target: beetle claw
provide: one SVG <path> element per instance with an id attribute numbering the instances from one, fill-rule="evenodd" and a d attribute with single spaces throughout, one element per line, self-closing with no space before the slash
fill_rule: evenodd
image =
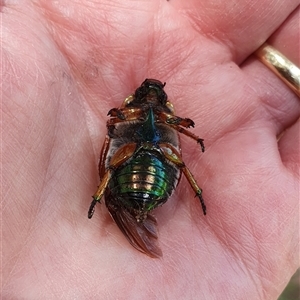
<path id="1" fill-rule="evenodd" d="M 185 119 L 185 120 L 187 123 L 186 127 L 188 128 L 192 127 L 193 129 L 195 125 L 194 121 L 188 118 Z"/>
<path id="2" fill-rule="evenodd" d="M 117 108 L 114 108 L 110 110 L 107 115 L 111 117 L 116 117 L 122 120 L 125 120 L 126 119 L 124 115 L 121 111 L 121 110 Z"/>
<path id="3" fill-rule="evenodd" d="M 94 213 L 95 209 L 95 207 L 98 201 L 93 198 L 93 202 L 92 200 L 90 207 L 88 211 L 88 218 L 91 219 Z"/>
<path id="4" fill-rule="evenodd" d="M 206 216 L 206 206 L 204 202 L 204 200 L 202 196 L 202 192 L 201 190 L 199 194 L 198 192 L 195 196 L 196 197 L 198 197 L 200 201 L 204 216 L 205 214 Z"/>
<path id="5" fill-rule="evenodd" d="M 198 139 L 197 142 L 198 143 L 202 146 L 201 147 L 202 152 L 205 152 L 204 139 Z"/>

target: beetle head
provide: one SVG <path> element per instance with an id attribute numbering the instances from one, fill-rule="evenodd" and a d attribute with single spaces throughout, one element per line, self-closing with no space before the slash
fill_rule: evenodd
<path id="1" fill-rule="evenodd" d="M 159 80 L 153 79 L 146 79 L 141 85 L 141 86 L 136 89 L 134 96 L 135 100 L 134 99 L 135 104 L 141 104 L 158 105 L 165 106 L 167 102 L 167 95 L 164 90 L 165 83 L 160 82 Z"/>
<path id="2" fill-rule="evenodd" d="M 154 79 L 145 79 L 141 86 L 136 89 L 135 93 L 127 97 L 123 102 L 122 107 L 133 107 L 147 109 L 151 107 L 154 107 L 159 110 L 165 111 L 168 113 L 174 114 L 174 108 L 172 104 L 168 99 L 168 97 L 164 90 L 164 87 L 166 83 L 162 83 L 161 81 Z"/>

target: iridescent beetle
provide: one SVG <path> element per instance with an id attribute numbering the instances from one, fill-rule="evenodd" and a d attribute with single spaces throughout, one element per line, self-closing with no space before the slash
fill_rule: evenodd
<path id="1" fill-rule="evenodd" d="M 163 254 L 157 244 L 156 218 L 151 214 L 152 210 L 166 202 L 174 190 L 183 172 L 200 201 L 204 215 L 206 214 L 206 209 L 202 195 L 202 191 L 182 159 L 178 132 L 182 133 L 200 143 L 203 153 L 205 149 L 203 140 L 184 128 L 194 127 L 194 123 L 191 119 L 175 116 L 173 106 L 168 100 L 164 88 L 165 84 L 155 79 L 147 79 L 136 89 L 135 93 L 125 99 L 121 107 L 111 109 L 107 114 L 111 117 L 107 122 L 107 134 L 100 157 L 99 172 L 101 181 L 97 191 L 94 195 L 88 213 L 88 217 L 92 218 L 97 203 L 105 196 L 105 203 L 112 217 L 129 242 L 138 250 L 152 257 L 158 257 Z"/>

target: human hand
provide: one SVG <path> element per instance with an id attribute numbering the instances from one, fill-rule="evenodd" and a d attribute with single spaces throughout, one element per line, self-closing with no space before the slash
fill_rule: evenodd
<path id="1" fill-rule="evenodd" d="M 267 39 L 290 59 L 299 63 L 299 1 L 273 2 L 268 0 L 257 3 L 252 1 L 171 1 L 58 1 L 25 1 L 23 5 L 6 2 L 2 5 L 2 52 L 3 74 L 2 82 L 3 148 L 2 163 L 4 200 L 2 205 L 3 227 L 3 280 L 2 297 L 6 299 L 104 299 L 221 299 L 276 299 L 298 266 L 299 192 L 299 99 L 276 77 L 251 54 Z M 146 77 L 168 82 L 165 89 L 178 115 L 192 119 L 197 123 L 193 132 L 205 140 L 206 152 L 202 154 L 198 145 L 186 138 L 182 138 L 183 158 L 202 188 L 208 214 L 203 216 L 199 202 L 184 178 L 168 202 L 154 212 L 158 220 L 160 245 L 164 256 L 160 259 L 152 259 L 132 248 L 109 216 L 104 204 L 98 205 L 93 219 L 88 221 L 87 212 L 91 198 L 98 185 L 97 162 L 106 131 L 107 112 L 121 103 Z"/>

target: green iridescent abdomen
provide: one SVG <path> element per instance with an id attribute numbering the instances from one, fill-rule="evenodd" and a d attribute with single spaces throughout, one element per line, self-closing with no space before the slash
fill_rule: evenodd
<path id="1" fill-rule="evenodd" d="M 164 160 L 157 151 L 142 150 L 132 158 L 128 164 L 120 167 L 116 170 L 112 179 L 109 185 L 110 192 L 115 199 L 126 208 L 144 212 L 149 211 L 166 202 L 169 197 L 176 186 L 178 180 L 179 174 L 178 170 Z"/>

